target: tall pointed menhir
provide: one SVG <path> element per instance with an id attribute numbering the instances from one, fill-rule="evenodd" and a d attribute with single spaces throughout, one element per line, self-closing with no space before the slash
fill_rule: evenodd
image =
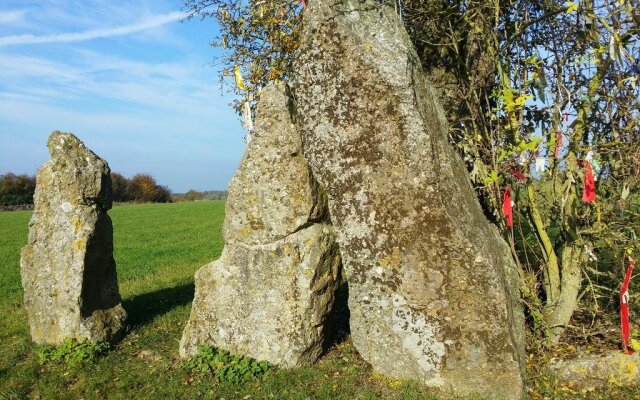
<path id="1" fill-rule="evenodd" d="M 303 37 L 296 69 L 298 76 L 295 94 L 305 156 L 313 173 L 328 195 L 329 210 L 337 235 L 348 283 L 351 333 L 355 347 L 377 372 L 398 378 L 418 379 L 424 383 L 466 393 L 477 392 L 514 399 L 523 395 L 523 370 L 524 320 L 518 297 L 518 275 L 506 244 L 483 215 L 462 162 L 448 142 L 446 120 L 403 25 L 393 8 L 374 0 L 312 0 L 305 11 Z"/>
<path id="2" fill-rule="evenodd" d="M 32 339 L 37 343 L 58 344 L 68 338 L 96 342 L 118 340 L 122 334 L 127 314 L 122 307 L 118 286 L 115 261 L 113 257 L 113 231 L 111 219 L 106 213 L 112 206 L 110 170 L 107 163 L 91 151 L 73 134 L 55 131 L 49 136 L 48 147 L 52 158 L 40 168 L 36 180 L 36 190 L 34 198 L 35 210 L 29 225 L 28 243 L 21 251 L 21 273 L 25 306 L 28 316 Z"/>

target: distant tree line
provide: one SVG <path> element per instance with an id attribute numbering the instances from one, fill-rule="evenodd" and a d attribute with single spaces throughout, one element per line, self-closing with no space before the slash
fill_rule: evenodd
<path id="1" fill-rule="evenodd" d="M 20 205 L 29 204 L 33 204 L 33 198 L 36 182 L 34 176 L 29 176 L 25 174 L 19 175 L 12 173 L 8 173 L 4 175 L 0 175 L 0 206 Z"/>
<path id="2" fill-rule="evenodd" d="M 143 173 L 136 174 L 130 180 L 118 173 L 113 172 L 111 173 L 113 193 L 113 202 L 146 202 L 161 203 L 172 202 L 172 198 L 170 190 L 165 186 L 160 186 L 151 175 Z"/>
<path id="3" fill-rule="evenodd" d="M 211 190 L 213 191 L 199 191 L 192 189 L 185 193 L 176 193 L 172 194 L 174 201 L 181 202 L 188 201 L 211 200 L 225 200 L 227 197 L 227 191 Z"/>
<path id="4" fill-rule="evenodd" d="M 151 175 L 144 173 L 135 174 L 130 180 L 119 173 L 112 172 L 113 199 L 114 202 L 155 202 L 159 203 L 172 202 L 172 198 L 170 190 L 165 186 L 160 186 Z M 0 176 L 0 207 L 8 206 L 33 204 L 33 198 L 35 190 L 36 182 L 35 176 L 30 176 L 25 174 L 19 175 L 10 172 Z"/>

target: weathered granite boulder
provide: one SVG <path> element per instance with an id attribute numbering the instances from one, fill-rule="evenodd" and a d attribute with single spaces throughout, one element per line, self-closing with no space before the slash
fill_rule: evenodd
<path id="1" fill-rule="evenodd" d="M 524 320 L 518 297 L 518 274 L 506 243 L 483 215 L 462 162 L 448 142 L 446 120 L 404 28 L 393 9 L 374 0 L 314 0 L 305 11 L 301 51 L 295 70 L 298 76 L 294 92 L 305 154 L 314 175 L 327 193 L 331 219 L 336 230 L 348 282 L 351 335 L 355 347 L 377 372 L 393 377 L 418 379 L 426 383 L 464 393 L 476 392 L 518 399 L 523 395 L 523 370 Z"/>
<path id="2" fill-rule="evenodd" d="M 315 362 L 322 352 L 327 332 L 327 323 L 339 282 L 341 263 L 333 229 L 327 222 L 326 198 L 313 178 L 302 153 L 300 136 L 291 119 L 289 91 L 281 84 L 263 89 L 258 104 L 255 129 L 239 169 L 230 184 L 224 226 L 225 247 L 219 260 L 200 268 L 195 277 L 196 290 L 191 315 L 180 344 L 180 354 L 184 357 L 193 355 L 199 346 L 207 345 L 288 367 Z"/>
<path id="3" fill-rule="evenodd" d="M 110 170 L 106 162 L 91 151 L 74 135 L 55 131 L 50 135 L 48 143 L 51 159 L 41 167 L 36 178 L 36 189 L 34 197 L 34 212 L 29 225 L 28 243 L 21 251 L 21 275 L 24 292 L 24 300 L 33 340 L 38 343 L 58 344 L 68 338 L 97 342 L 118 340 L 122 333 L 127 315 L 122 306 L 118 287 L 115 261 L 113 257 L 113 231 L 111 219 L 106 212 L 112 207 Z"/>
<path id="4" fill-rule="evenodd" d="M 582 354 L 573 359 L 556 361 L 551 366 L 551 371 L 555 376 L 559 384 L 570 387 L 574 389 L 584 389 L 591 390 L 617 386 L 628 386 L 640 384 L 640 356 L 636 353 L 628 355 L 618 351 L 603 354 Z"/>

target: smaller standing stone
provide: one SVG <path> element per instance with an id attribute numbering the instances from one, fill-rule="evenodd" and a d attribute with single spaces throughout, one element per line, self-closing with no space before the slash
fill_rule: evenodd
<path id="1" fill-rule="evenodd" d="M 328 222 L 326 198 L 314 179 L 302 153 L 302 142 L 291 115 L 292 100 L 286 85 L 280 84 L 266 87 L 262 90 L 257 107 L 255 131 L 239 167 L 229 186 L 223 234 L 226 244 L 219 259 L 199 269 L 195 276 L 195 296 L 190 317 L 180 344 L 180 356 L 187 357 L 194 355 L 200 346 L 215 346 L 232 352 L 286 367 L 293 367 L 313 363 L 321 355 L 327 336 L 330 315 L 340 281 L 341 261 L 333 229 Z"/>
<path id="2" fill-rule="evenodd" d="M 112 207 L 112 193 L 110 171 L 107 163 L 91 151 L 73 134 L 55 131 L 50 135 L 48 143 L 51 160 L 44 164 L 37 174 L 33 216 L 29 224 L 28 244 L 21 251 L 21 273 L 25 305 L 28 315 L 32 338 L 36 343 L 58 344 L 69 338 L 94 342 L 118 340 L 122 334 L 127 314 L 122 306 L 118 287 L 115 261 L 113 257 L 113 233 L 112 222 L 106 211 Z"/>

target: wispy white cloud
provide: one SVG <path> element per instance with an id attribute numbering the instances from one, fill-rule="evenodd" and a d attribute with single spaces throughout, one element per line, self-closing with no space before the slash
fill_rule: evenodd
<path id="1" fill-rule="evenodd" d="M 114 106 L 123 103 L 166 112 L 193 114 L 202 113 L 229 114 L 231 120 L 236 119 L 226 105 L 231 101 L 231 97 L 220 97 L 219 87 L 215 82 L 215 72 L 210 70 L 199 62 L 188 58 L 175 62 L 143 62 L 87 50 L 76 50 L 69 54 L 73 62 L 32 56 L 12 55 L 3 55 L 0 59 L 0 97 L 11 95 L 31 96 L 36 102 L 55 104 L 61 100 L 106 99 Z"/>
<path id="2" fill-rule="evenodd" d="M 60 33 L 56 34 L 38 35 L 27 34 L 6 36 L 0 37 L 0 46 L 8 46 L 26 44 L 61 43 L 65 43 L 83 41 L 99 38 L 104 38 L 127 35 L 133 33 L 142 31 L 160 26 L 183 19 L 186 16 L 184 12 L 173 12 L 165 14 L 155 15 L 132 24 L 125 25 L 114 27 L 88 30 L 82 32 Z M 7 18 L 11 17 L 8 12 Z"/>
<path id="3" fill-rule="evenodd" d="M 216 69 L 209 64 L 214 51 L 207 44 L 212 34 L 211 27 L 195 22 L 176 24 L 184 16 L 175 10 L 175 0 L 131 0 L 127 2 L 111 0 L 0 0 L 0 143 L 0 174 L 7 171 L 33 173 L 38 165 L 47 159 L 46 137 L 51 130 L 57 129 L 75 132 L 93 149 L 108 160 L 113 169 L 128 175 L 142 171 L 150 172 L 162 183 L 176 190 L 224 188 L 242 154 L 244 131 L 237 116 L 228 105 L 233 96 L 220 93 Z M 59 43 L 54 49 L 47 45 L 28 46 L 33 43 Z M 89 40 L 110 37 L 114 39 Z"/>
<path id="4" fill-rule="evenodd" d="M 28 10 L 24 9 L 18 9 L 16 10 L 0 11 L 0 23 L 5 24 L 11 24 L 23 21 L 24 17 Z"/>

